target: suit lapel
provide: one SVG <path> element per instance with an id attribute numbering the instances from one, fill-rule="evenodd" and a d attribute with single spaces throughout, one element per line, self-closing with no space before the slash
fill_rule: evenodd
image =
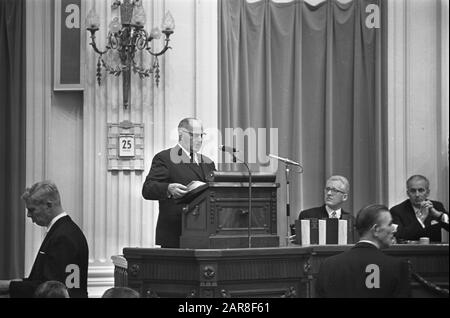
<path id="1" fill-rule="evenodd" d="M 204 178 L 202 175 L 202 171 L 200 167 L 200 165 L 191 162 L 191 158 L 187 155 L 179 145 L 177 145 L 178 149 L 178 154 L 181 155 L 182 158 L 181 162 L 184 165 L 194 172 L 194 173 L 200 180 L 204 180 Z M 199 154 L 197 155 L 200 157 L 201 157 Z"/>
<path id="2" fill-rule="evenodd" d="M 351 219 L 350 214 L 342 209 L 341 210 L 341 218 L 339 219 L 343 220 L 347 220 Z"/>
<path id="3" fill-rule="evenodd" d="M 327 218 L 329 217 L 328 213 L 326 209 L 326 207 L 327 206 L 323 205 L 321 211 L 321 218 Z"/>
<path id="4" fill-rule="evenodd" d="M 201 168 L 201 164 L 191 163 L 187 165 L 189 166 L 189 168 L 201 179 L 199 180 L 204 180 L 204 176 L 202 176 L 203 172 Z"/>

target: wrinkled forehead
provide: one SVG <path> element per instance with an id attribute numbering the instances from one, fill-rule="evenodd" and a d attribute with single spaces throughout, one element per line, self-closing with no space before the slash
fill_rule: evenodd
<path id="1" fill-rule="evenodd" d="M 408 182 L 407 187 L 409 189 L 418 189 L 422 188 L 424 189 L 428 189 L 428 182 L 427 184 L 426 180 L 420 179 L 413 179 Z"/>
<path id="2" fill-rule="evenodd" d="M 189 123 L 184 129 L 188 131 L 189 132 L 201 134 L 199 133 L 203 133 L 203 127 L 202 123 L 198 120 L 193 120 L 189 122 Z"/>
<path id="3" fill-rule="evenodd" d="M 190 123 L 189 127 L 189 131 L 194 133 L 195 134 L 199 134 L 203 133 L 203 127 L 202 123 L 198 120 L 194 120 Z"/>
<path id="4" fill-rule="evenodd" d="M 337 180 L 328 180 L 326 183 L 326 187 L 335 188 L 341 190 L 345 190 L 345 186 L 344 185 L 341 181 Z"/>

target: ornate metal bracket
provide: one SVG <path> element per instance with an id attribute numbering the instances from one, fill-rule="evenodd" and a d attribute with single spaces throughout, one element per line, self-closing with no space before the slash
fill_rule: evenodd
<path id="1" fill-rule="evenodd" d="M 216 274 L 213 267 L 209 266 L 205 266 L 203 269 L 203 275 L 206 279 L 210 279 L 214 278 Z"/>
<path id="2" fill-rule="evenodd" d="M 140 272 L 140 268 L 138 264 L 134 264 L 129 267 L 129 274 L 132 276 L 138 276 L 139 272 Z"/>

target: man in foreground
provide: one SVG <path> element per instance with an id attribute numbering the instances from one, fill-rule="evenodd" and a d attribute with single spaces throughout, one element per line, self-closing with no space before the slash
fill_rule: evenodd
<path id="1" fill-rule="evenodd" d="M 356 227 L 360 235 L 360 241 L 349 250 L 340 254 L 327 258 L 321 265 L 317 281 L 316 292 L 316 297 L 347 298 L 378 298 L 409 297 L 409 272 L 407 263 L 393 257 L 385 255 L 381 250 L 390 246 L 394 238 L 394 228 L 391 215 L 388 208 L 382 205 L 374 204 L 361 209 L 356 218 Z"/>

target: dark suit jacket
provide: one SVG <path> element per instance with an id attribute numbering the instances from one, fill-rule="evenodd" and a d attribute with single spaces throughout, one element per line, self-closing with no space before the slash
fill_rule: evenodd
<path id="1" fill-rule="evenodd" d="M 422 227 L 417 219 L 412 205 L 409 198 L 401 203 L 391 208 L 390 210 L 393 219 L 393 223 L 398 225 L 397 231 L 395 235 L 397 239 L 410 240 L 419 240 L 420 237 L 429 237 L 430 241 L 439 242 L 441 241 L 441 228 L 445 228 L 448 232 L 448 224 L 444 223 L 439 220 L 434 220 L 430 214 L 424 221 L 425 228 Z M 444 206 L 441 202 L 431 200 L 435 209 L 441 212 L 446 213 Z M 433 220 L 437 222 L 435 225 L 430 225 Z"/>
<path id="2" fill-rule="evenodd" d="M 299 215 L 299 219 L 301 220 L 302 219 L 317 218 L 319 219 L 328 218 L 329 216 L 327 211 L 325 205 L 323 205 L 319 207 L 316 207 L 301 211 Z M 349 219 L 353 220 L 355 218 L 351 214 L 341 209 L 341 220 L 349 220 Z"/>
<path id="3" fill-rule="evenodd" d="M 321 265 L 317 280 L 316 289 L 316 297 L 347 298 L 366 298 L 409 297 L 409 272 L 407 263 L 399 259 L 386 255 L 376 247 L 368 243 L 360 242 L 349 250 L 340 254 L 327 258 Z M 373 282 L 372 278 L 374 271 L 369 269 L 366 273 L 367 265 L 374 264 L 378 266 L 379 270 L 379 288 L 368 288 L 366 285 L 366 278 L 369 282 Z"/>
<path id="4" fill-rule="evenodd" d="M 179 183 L 186 185 L 194 180 L 207 181 L 209 177 L 215 169 L 214 162 L 208 157 L 200 155 L 200 164 L 190 163 L 190 159 L 178 145 L 175 147 L 162 151 L 154 156 L 149 174 L 147 176 L 142 189 L 142 194 L 145 199 L 152 200 L 159 200 L 159 213 L 156 231 L 156 244 L 166 247 L 179 248 L 179 238 L 181 235 L 181 222 L 182 204 L 177 204 L 173 198 L 168 198 L 167 188 L 170 183 Z"/>
<path id="5" fill-rule="evenodd" d="M 65 216 L 57 220 L 45 237 L 42 243 L 34 263 L 29 277 L 20 282 L 11 281 L 9 292 L 11 297 L 33 297 L 34 292 L 38 285 L 46 281 L 53 280 L 59 281 L 66 285 L 66 277 L 69 282 L 73 282 L 73 270 L 66 273 L 66 267 L 70 264 L 78 265 L 79 269 L 79 288 L 68 288 L 70 297 L 76 298 L 83 297 L 87 297 L 88 248 L 86 239 L 80 228 L 76 225 L 69 216 Z"/>

